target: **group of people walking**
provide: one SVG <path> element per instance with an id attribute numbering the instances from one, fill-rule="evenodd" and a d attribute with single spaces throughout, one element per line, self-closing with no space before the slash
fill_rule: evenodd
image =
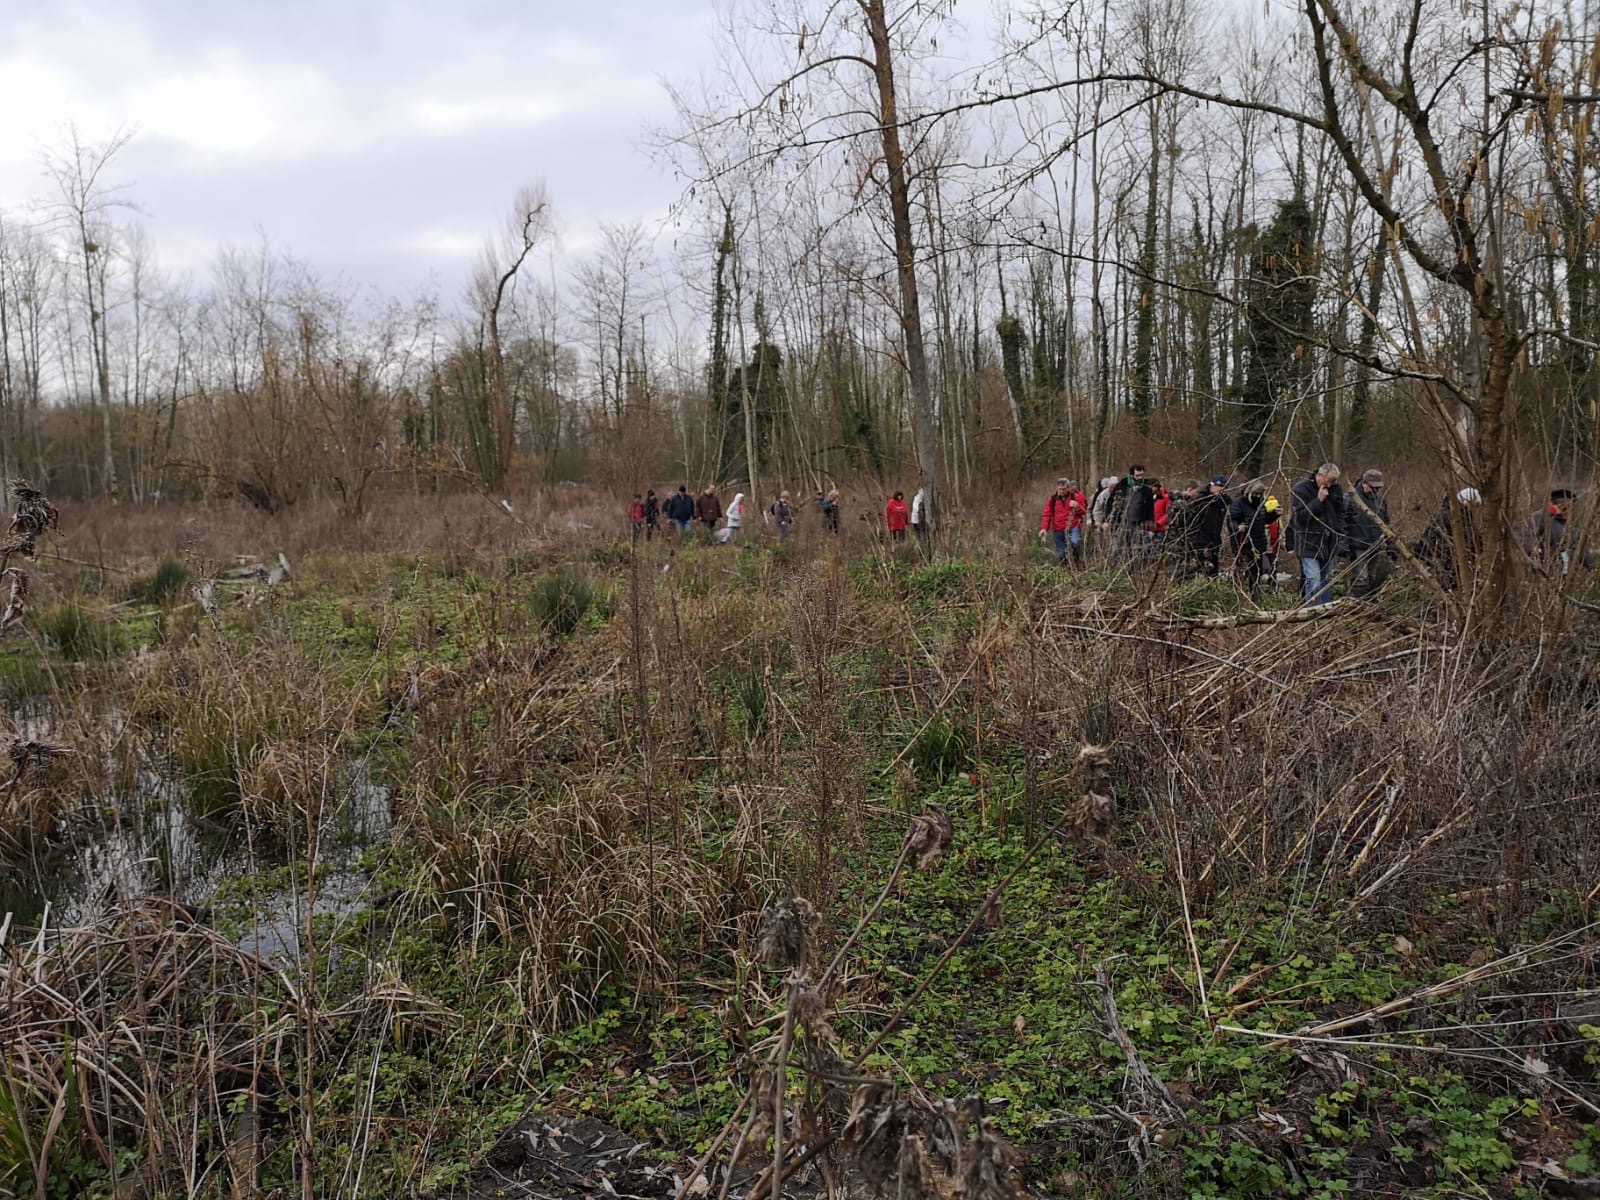
<path id="1" fill-rule="evenodd" d="M 1124 476 L 1103 478 L 1092 499 L 1071 479 L 1062 477 L 1040 515 L 1040 538 L 1052 537 L 1058 562 L 1083 563 L 1085 529 L 1103 533 L 1109 562 L 1118 566 L 1159 554 L 1168 557 L 1181 577 L 1212 576 L 1228 570 L 1249 589 L 1275 578 L 1280 547 L 1297 558 L 1304 604 L 1321 605 L 1332 599 L 1336 573 L 1349 581 L 1351 595 L 1366 596 L 1384 584 L 1398 555 L 1382 471 L 1368 468 L 1349 492 L 1344 489 L 1338 464 L 1324 463 L 1291 486 L 1288 515 L 1260 479 L 1231 496 L 1226 475 L 1189 485 L 1176 497 L 1135 463 Z M 1456 587 L 1458 558 L 1476 559 L 1479 543 L 1476 513 L 1482 501 L 1478 489 L 1467 487 L 1446 498 L 1411 551 L 1447 587 Z M 1575 549 L 1570 526 L 1573 491 L 1560 487 L 1524 522 L 1522 546 L 1539 570 L 1567 572 Z"/>
<path id="2" fill-rule="evenodd" d="M 691 495 L 686 484 L 681 485 L 662 502 L 653 488 L 635 495 L 629 507 L 628 517 L 633 537 L 652 542 L 657 535 L 667 536 L 667 522 L 679 542 L 694 536 L 697 527 L 707 539 L 725 544 L 737 540 L 750 517 L 745 494 L 738 491 L 724 509 L 714 484 L 707 484 L 696 494 Z M 790 491 L 782 490 L 765 513 L 780 539 L 786 538 L 796 529 L 797 509 Z M 817 491 L 814 504 L 822 531 L 838 534 L 840 526 L 840 493 L 833 489 L 826 492 Z"/>

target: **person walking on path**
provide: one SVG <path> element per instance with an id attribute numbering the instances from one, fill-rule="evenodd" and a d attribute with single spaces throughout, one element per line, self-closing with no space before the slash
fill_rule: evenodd
<path id="1" fill-rule="evenodd" d="M 784 490 L 770 508 L 770 513 L 774 520 L 780 540 L 787 538 L 792 530 L 794 515 L 790 491 Z"/>
<path id="2" fill-rule="evenodd" d="M 919 539 L 926 534 L 924 502 L 924 489 L 919 486 L 912 499 L 909 511 L 909 523 L 912 531 Z"/>
<path id="3" fill-rule="evenodd" d="M 629 509 L 629 518 L 633 540 L 637 541 L 644 528 L 645 518 L 645 506 L 641 494 L 635 493 Z"/>
<path id="4" fill-rule="evenodd" d="M 1544 572 L 1565 576 L 1570 569 L 1572 553 L 1576 548 L 1576 539 L 1572 530 L 1572 506 L 1576 497 L 1570 488 L 1558 488 L 1550 491 L 1548 503 L 1532 514 L 1525 523 L 1523 533 L 1523 549 Z M 1583 555 L 1582 564 L 1587 570 L 1596 566 L 1596 555 L 1591 550 Z"/>
<path id="5" fill-rule="evenodd" d="M 1269 528 L 1276 514 L 1267 512 L 1266 503 L 1267 497 L 1265 485 L 1259 481 L 1249 484 L 1233 502 L 1229 511 L 1229 522 L 1232 528 L 1236 551 L 1234 570 L 1236 579 L 1251 592 L 1255 591 L 1261 582 L 1271 543 Z"/>
<path id="6" fill-rule="evenodd" d="M 1065 565 L 1070 551 L 1074 565 L 1082 565 L 1082 525 L 1087 509 L 1087 501 L 1075 482 L 1063 477 L 1057 480 L 1056 488 L 1046 500 L 1041 516 L 1040 537 L 1052 536 L 1058 564 Z"/>
<path id="7" fill-rule="evenodd" d="M 1363 598 L 1374 593 L 1388 580 L 1397 552 L 1384 529 L 1390 520 L 1382 471 L 1368 468 L 1361 476 L 1349 503 L 1345 552 L 1352 562 L 1352 595 Z"/>
<path id="8" fill-rule="evenodd" d="M 725 513 L 725 527 L 714 535 L 718 541 L 726 544 L 736 540 L 742 527 L 745 507 L 744 493 L 736 493 Z"/>
<path id="9" fill-rule="evenodd" d="M 1431 569 L 1437 582 L 1447 591 L 1453 591 L 1459 586 L 1461 575 L 1475 564 L 1479 550 L 1479 537 L 1476 513 L 1481 501 L 1481 493 L 1475 487 L 1464 487 L 1453 496 L 1447 495 L 1413 548 L 1414 555 Z M 1458 562 L 1457 545 L 1457 516 L 1459 512 L 1460 557 Z"/>
<path id="10" fill-rule="evenodd" d="M 832 489 L 819 499 L 819 509 L 823 531 L 837 536 L 840 530 L 840 492 L 836 489 Z"/>
<path id="11" fill-rule="evenodd" d="M 659 528 L 660 503 L 654 490 L 650 489 L 646 492 L 643 509 L 646 542 L 652 541 Z"/>
<path id="12" fill-rule="evenodd" d="M 1194 551 L 1194 561 L 1197 572 L 1204 577 L 1214 577 L 1220 572 L 1220 555 L 1228 523 L 1229 505 L 1226 476 L 1218 475 L 1211 479 L 1196 501 L 1196 511 L 1192 518 L 1191 541 Z"/>
<path id="13" fill-rule="evenodd" d="M 687 538 L 691 531 L 695 512 L 695 500 L 689 495 L 686 483 L 680 485 L 676 493 L 668 499 L 663 511 L 673 522 L 680 540 Z"/>
<path id="14" fill-rule="evenodd" d="M 904 542 L 910 514 L 901 491 L 896 491 L 886 504 L 884 518 L 891 542 L 896 543 Z"/>
<path id="15" fill-rule="evenodd" d="M 1340 485 L 1340 468 L 1334 463 L 1325 463 L 1292 488 L 1290 531 L 1293 541 L 1292 550 L 1299 559 L 1303 580 L 1303 605 L 1309 607 L 1325 604 L 1332 600 L 1333 569 L 1344 540 L 1346 529 L 1347 499 Z"/>
<path id="16" fill-rule="evenodd" d="M 724 514 L 714 486 L 708 483 L 697 499 L 695 507 L 697 519 L 708 535 L 713 531 L 717 522 Z"/>
<path id="17" fill-rule="evenodd" d="M 1154 494 L 1147 480 L 1144 465 L 1135 463 L 1130 467 L 1127 475 L 1112 487 L 1110 505 L 1110 524 L 1113 532 L 1112 547 L 1113 561 L 1130 562 L 1143 553 L 1150 542 L 1154 524 Z"/>

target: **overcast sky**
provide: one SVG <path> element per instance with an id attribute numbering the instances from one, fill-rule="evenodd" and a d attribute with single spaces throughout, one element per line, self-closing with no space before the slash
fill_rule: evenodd
<path id="1" fill-rule="evenodd" d="M 16 0 L 0 4 L 0 214 L 36 216 L 50 195 L 40 150 L 61 143 L 69 121 L 94 142 L 123 127 L 137 130 L 110 173 L 142 211 L 163 267 L 202 272 L 222 244 L 254 246 L 261 235 L 325 272 L 402 295 L 434 282 L 444 296 L 454 299 L 486 235 L 500 226 L 519 185 L 543 179 L 551 190 L 566 250 L 581 254 L 601 221 L 659 220 L 679 191 L 669 172 L 641 149 L 644 127 L 667 122 L 671 109 L 659 79 L 684 80 L 710 68 L 712 13 L 709 0 L 458 0 L 451 4 L 413 0 Z"/>

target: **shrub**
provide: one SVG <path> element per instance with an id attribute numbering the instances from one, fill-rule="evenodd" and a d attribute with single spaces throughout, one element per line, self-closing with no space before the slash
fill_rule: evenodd
<path id="1" fill-rule="evenodd" d="M 608 606 L 608 596 L 589 576 L 567 568 L 558 568 L 544 574 L 535 583 L 530 598 L 532 613 L 539 626 L 554 637 L 563 638 L 576 631 L 592 609 L 603 614 Z"/>
<path id="2" fill-rule="evenodd" d="M 147 603 L 163 605 L 184 596 L 193 582 L 193 574 L 181 560 L 169 556 L 160 561 L 151 575 L 135 584 L 134 596 Z"/>
<path id="3" fill-rule="evenodd" d="M 42 623 L 42 631 L 56 647 L 63 658 L 73 661 L 108 658 L 120 652 L 123 640 L 120 627 L 103 613 L 77 601 L 68 601 L 49 611 Z"/>

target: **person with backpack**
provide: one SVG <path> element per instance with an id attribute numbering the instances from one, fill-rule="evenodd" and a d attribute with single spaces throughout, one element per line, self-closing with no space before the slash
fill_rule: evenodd
<path id="1" fill-rule="evenodd" d="M 1052 536 L 1058 564 L 1065 565 L 1070 551 L 1074 565 L 1082 565 L 1082 525 L 1087 509 L 1087 500 L 1075 482 L 1062 476 L 1057 481 L 1056 488 L 1046 500 L 1041 516 L 1040 537 Z"/>
<path id="2" fill-rule="evenodd" d="M 1110 510 L 1110 524 L 1112 531 L 1112 558 L 1130 562 L 1144 552 L 1152 539 L 1154 520 L 1154 495 L 1142 464 L 1131 465 L 1126 476 L 1111 489 Z"/>
<path id="3" fill-rule="evenodd" d="M 787 538 L 792 530 L 794 517 L 790 491 L 783 490 L 770 508 L 770 513 L 774 520 L 780 540 Z"/>

